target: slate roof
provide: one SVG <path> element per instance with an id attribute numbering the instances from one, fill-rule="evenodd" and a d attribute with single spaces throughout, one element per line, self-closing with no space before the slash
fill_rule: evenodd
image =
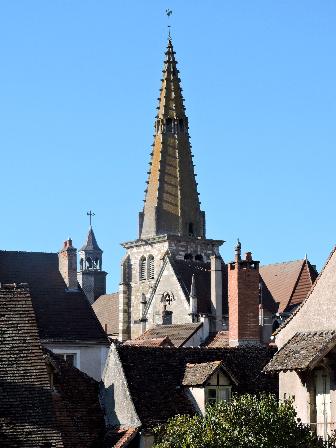
<path id="1" fill-rule="evenodd" d="M 147 330 L 143 335 L 139 336 L 136 340 L 147 340 L 160 339 L 168 337 L 169 339 L 175 347 L 181 347 L 200 329 L 203 324 L 201 323 L 187 323 L 185 324 L 159 325 Z"/>
<path id="2" fill-rule="evenodd" d="M 95 251 L 102 252 L 97 243 L 95 235 L 93 230 L 91 226 L 90 226 L 89 230 L 85 244 L 81 247 L 80 251 Z"/>
<path id="3" fill-rule="evenodd" d="M 234 383 L 237 384 L 236 381 L 223 365 L 223 363 L 220 359 L 219 361 L 215 361 L 203 363 L 197 363 L 195 364 L 187 363 L 182 383 L 182 385 L 195 387 L 198 386 L 204 386 L 206 383 L 215 372 L 222 367 Z"/>
<path id="4" fill-rule="evenodd" d="M 274 356 L 272 360 L 268 363 L 264 369 L 265 372 L 284 371 L 290 370 L 301 371 L 314 368 L 319 361 L 336 345 L 336 332 L 334 329 L 333 331 L 305 332 L 296 333 Z"/>
<path id="5" fill-rule="evenodd" d="M 49 381 L 37 330 L 35 318 L 27 285 L 4 285 L 0 290 L 0 446 L 8 448 L 21 446 L 34 448 L 42 446 L 59 447 L 64 447 L 59 431 L 57 431 L 53 408 L 53 401 Z"/>
<path id="6" fill-rule="evenodd" d="M 317 272 L 307 259 L 298 260 L 261 266 L 260 269 L 260 274 L 263 284 L 262 295 L 262 299 L 267 308 L 274 312 L 276 306 L 278 312 L 290 311 L 295 306 L 301 303 L 306 297 L 312 285 L 317 277 Z"/>
<path id="7" fill-rule="evenodd" d="M 65 283 L 58 269 L 58 253 L 0 251 L 0 283 L 28 283 L 29 285 L 32 302 L 37 321 L 40 338 L 44 341 L 52 342 L 63 341 L 88 341 L 108 344 L 108 339 L 84 294 L 81 290 L 67 292 Z"/>
<path id="8" fill-rule="evenodd" d="M 150 428 L 164 422 L 169 418 L 177 414 L 194 414 L 195 410 L 192 403 L 188 398 L 182 384 L 187 364 L 206 363 L 217 361 L 222 361 L 236 379 L 238 385 L 233 387 L 233 391 L 240 393 L 250 392 L 255 393 L 263 391 L 277 394 L 277 378 L 260 372 L 274 353 L 273 349 L 261 346 L 218 349 L 200 348 L 159 348 L 118 345 L 117 349 L 129 389 L 135 408 L 144 428 Z"/>
<path id="9" fill-rule="evenodd" d="M 184 290 L 187 300 L 189 300 L 192 278 L 194 274 L 196 288 L 197 304 L 197 309 L 199 313 L 210 314 L 211 312 L 211 264 L 197 261 L 185 260 L 177 260 L 170 257 L 171 264 L 183 290 Z M 228 280 L 227 267 L 223 262 L 222 267 L 222 291 L 223 295 L 222 310 L 224 315 L 228 314 Z"/>
<path id="10" fill-rule="evenodd" d="M 108 335 L 112 336 L 117 337 L 119 333 L 119 293 L 113 293 L 111 294 L 105 294 L 99 297 L 92 305 L 92 307 L 96 315 L 99 320 L 101 325 Z"/>

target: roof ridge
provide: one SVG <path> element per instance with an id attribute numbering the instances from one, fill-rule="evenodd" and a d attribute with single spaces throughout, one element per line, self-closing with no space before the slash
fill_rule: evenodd
<path id="1" fill-rule="evenodd" d="M 293 312 L 281 325 L 273 334 L 274 336 L 280 333 L 280 331 L 288 325 L 288 324 L 294 317 L 309 299 L 311 295 L 315 288 L 315 287 L 323 273 L 330 261 L 332 257 L 336 251 L 336 245 L 335 245 L 329 255 L 324 265 L 308 293 L 306 298 L 301 303 Z"/>
<path id="2" fill-rule="evenodd" d="M 292 260 L 280 262 L 271 263 L 264 265 L 260 265 L 260 268 L 265 267 L 279 265 L 293 263 L 301 261 L 302 262 L 306 260 L 304 259 L 294 259 L 296 260 Z"/>

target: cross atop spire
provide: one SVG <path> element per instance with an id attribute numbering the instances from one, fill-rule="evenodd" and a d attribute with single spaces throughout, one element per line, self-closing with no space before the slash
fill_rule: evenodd
<path id="1" fill-rule="evenodd" d="M 95 213 L 90 210 L 91 211 L 87 212 L 87 216 L 89 216 L 90 227 L 92 227 L 92 217 L 95 216 Z"/>
<path id="2" fill-rule="evenodd" d="M 140 239 L 164 234 L 205 238 L 205 216 L 200 207 L 189 138 L 188 127 L 188 119 L 186 115 L 175 54 L 171 37 L 169 35 L 165 57 L 158 109 L 155 124 L 155 131 L 152 156 L 150 166 L 143 212 L 140 213 Z"/>

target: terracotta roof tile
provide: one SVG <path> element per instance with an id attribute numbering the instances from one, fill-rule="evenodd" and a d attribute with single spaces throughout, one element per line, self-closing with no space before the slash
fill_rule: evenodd
<path id="1" fill-rule="evenodd" d="M 141 338 L 141 337 L 136 339 L 130 340 L 125 341 L 124 344 L 129 345 L 143 346 L 152 347 L 172 347 L 174 346 L 169 337 L 165 336 L 166 337 L 150 338 Z"/>
<path id="2" fill-rule="evenodd" d="M 314 367 L 322 357 L 326 355 L 336 344 L 336 331 L 306 332 L 297 333 L 277 352 L 269 363 L 265 367 L 264 372 L 295 370 L 306 370 Z"/>
<path id="3" fill-rule="evenodd" d="M 297 305 L 304 300 L 308 293 L 317 276 L 316 271 L 309 262 L 304 259 L 298 260 L 261 266 L 260 269 L 260 275 L 264 284 L 264 288 L 263 292 L 265 300 L 270 300 L 269 295 L 278 305 L 278 312 L 281 313 L 290 309 L 290 307 Z"/>
<path id="4" fill-rule="evenodd" d="M 119 293 L 114 293 L 110 294 L 106 294 L 99 297 L 92 305 L 92 307 L 103 328 L 108 335 L 117 337 L 119 333 Z"/>
<path id="5" fill-rule="evenodd" d="M 175 347 L 180 347 L 184 345 L 196 332 L 204 324 L 200 323 L 191 323 L 187 324 L 158 325 L 148 330 L 136 340 L 144 340 L 142 339 L 150 340 L 168 337 L 169 339 Z"/>
<path id="6" fill-rule="evenodd" d="M 187 386 L 203 386 L 206 382 L 221 365 L 223 361 L 219 360 L 220 361 L 215 361 L 203 363 L 197 363 L 195 364 L 187 363 L 186 366 L 183 379 L 182 381 L 182 385 Z"/>
<path id="7" fill-rule="evenodd" d="M 113 448 L 123 448 L 129 446 L 129 444 L 136 436 L 138 434 L 139 428 L 129 427 L 128 428 L 124 427 L 118 427 L 109 431 L 105 439 L 105 446 Z"/>
<path id="8" fill-rule="evenodd" d="M 229 345 L 229 332 L 228 330 L 224 330 L 213 334 L 209 338 L 205 345 L 210 348 L 219 348 L 228 347 Z"/>

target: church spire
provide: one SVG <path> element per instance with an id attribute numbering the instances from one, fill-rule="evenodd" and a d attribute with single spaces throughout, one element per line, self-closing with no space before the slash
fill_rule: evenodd
<path id="1" fill-rule="evenodd" d="M 186 115 L 178 71 L 171 36 L 169 36 L 165 57 L 162 82 L 159 101 L 158 112 L 156 117 L 153 150 L 151 157 L 149 175 L 143 212 L 140 213 L 140 238 L 145 238 L 163 234 L 170 234 L 205 238 L 205 216 L 200 207 L 189 138 L 188 127 L 188 119 Z"/>

